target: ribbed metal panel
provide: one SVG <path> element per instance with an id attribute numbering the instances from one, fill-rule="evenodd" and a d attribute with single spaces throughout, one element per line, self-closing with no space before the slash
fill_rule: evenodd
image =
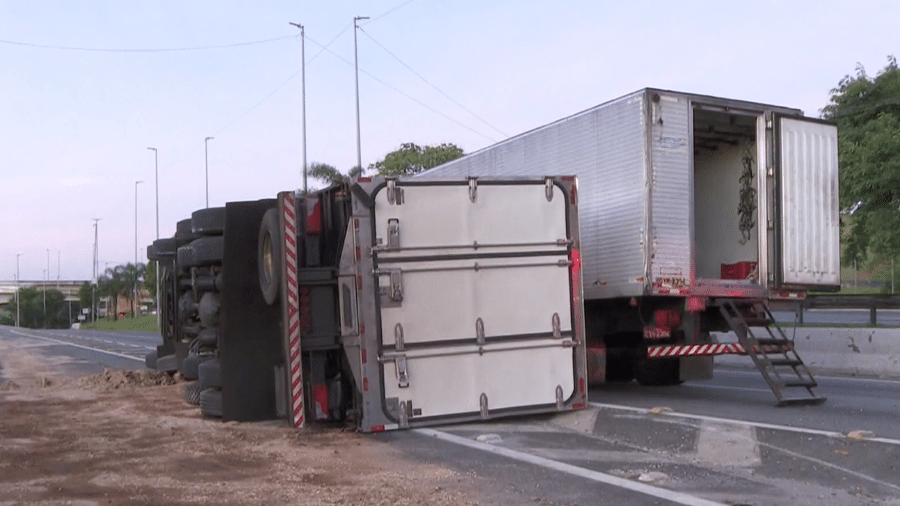
<path id="1" fill-rule="evenodd" d="M 652 126 L 650 133 L 651 167 L 650 204 L 651 264 L 651 282 L 671 286 L 691 282 L 691 222 L 693 216 L 692 195 L 693 180 L 692 169 L 693 147 L 691 127 L 690 103 L 687 96 L 661 93 L 658 101 L 652 101 L 650 118 Z"/>
<path id="2" fill-rule="evenodd" d="M 642 280 L 645 276 L 645 254 L 644 243 L 646 168 L 644 91 L 640 91 L 504 141 L 425 172 L 418 177 L 574 175 L 578 177 L 578 195 L 583 267 L 584 291 L 586 298 L 639 295 L 643 293 Z"/>
<path id="3" fill-rule="evenodd" d="M 780 149 L 782 252 L 782 280 L 785 285 L 803 286 L 838 287 L 840 282 L 839 220 L 837 134 L 835 125 L 787 118 L 782 118 L 780 122 Z"/>

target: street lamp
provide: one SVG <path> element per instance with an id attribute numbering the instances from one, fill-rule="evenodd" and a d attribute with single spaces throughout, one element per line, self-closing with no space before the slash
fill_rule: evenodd
<path id="1" fill-rule="evenodd" d="M 214 139 L 214 137 L 206 137 L 204 143 L 205 141 L 205 168 L 206 190 L 206 208 L 210 207 L 209 206 L 208 195 L 208 141 Z"/>
<path id="2" fill-rule="evenodd" d="M 361 20 L 370 19 L 367 17 L 362 17 L 358 16 L 354 18 L 354 50 L 355 64 L 356 86 L 356 115 L 357 137 L 357 164 L 358 170 L 362 170 L 361 157 L 360 128 L 360 116 L 359 95 L 358 72 L 357 27 L 357 21 Z"/>
<path id="3" fill-rule="evenodd" d="M 137 186 L 144 181 L 135 181 L 135 245 L 134 256 L 135 260 L 134 265 L 134 271 L 135 277 L 133 290 L 134 300 L 132 317 L 136 316 L 137 308 L 137 275 L 138 253 L 138 220 L 137 209 L 138 211 L 137 202 Z"/>
<path id="4" fill-rule="evenodd" d="M 158 152 L 156 147 L 149 147 L 146 149 L 154 151 L 155 165 L 156 189 L 156 239 L 159 240 L 159 210 L 158 187 Z M 157 309 L 157 314 L 160 315 L 159 306 L 159 285 L 160 277 L 158 261 L 157 260 L 155 265 L 156 299 L 153 303 Z M 159 318 L 158 319 L 158 324 L 161 325 Z"/>
<path id="5" fill-rule="evenodd" d="M 98 281 L 98 264 L 99 260 L 98 249 L 98 222 L 103 218 L 93 218 L 95 236 L 94 240 L 93 261 L 92 270 L 93 268 L 92 291 L 91 312 L 92 322 L 96 322 L 96 311 L 95 294 Z"/>
<path id="6" fill-rule="evenodd" d="M 47 268 L 45 271 L 45 276 L 43 282 L 43 301 L 44 323 L 45 328 L 46 326 L 47 315 L 46 300 L 46 294 L 47 286 L 49 283 L 49 248 L 47 248 Z"/>
<path id="7" fill-rule="evenodd" d="M 19 258 L 23 253 L 16 253 L 16 266 L 17 264 L 16 273 L 16 311 L 17 309 L 16 316 L 16 327 L 20 326 L 19 296 Z"/>

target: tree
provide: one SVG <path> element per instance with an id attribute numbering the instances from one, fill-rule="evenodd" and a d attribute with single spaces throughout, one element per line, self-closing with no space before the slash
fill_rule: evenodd
<path id="1" fill-rule="evenodd" d="M 146 264 L 144 275 L 144 279 L 143 288 L 147 290 L 151 298 L 156 299 L 156 277 L 157 261 L 151 261 Z"/>
<path id="2" fill-rule="evenodd" d="M 20 326 L 30 328 L 68 328 L 69 324 L 68 317 L 68 307 L 65 302 L 65 296 L 57 289 L 47 289 L 45 293 L 43 288 L 35 287 L 24 287 L 19 290 L 19 302 Z"/>
<path id="3" fill-rule="evenodd" d="M 844 235 L 842 256 L 845 264 L 855 261 L 882 262 L 894 257 L 900 250 L 900 73 L 895 56 L 888 56 L 888 65 L 874 78 L 868 76 L 862 66 L 858 64 L 856 76 L 845 76 L 831 92 L 830 102 L 822 111 L 822 116 L 838 125 L 838 147 L 840 171 L 840 197 Z"/>
<path id="4" fill-rule="evenodd" d="M 373 170 L 383 176 L 409 176 L 434 167 L 460 157 L 464 154 L 463 150 L 454 144 L 446 142 L 436 146 L 419 146 L 413 143 L 403 143 L 398 149 L 387 154 L 384 159 L 369 166 L 369 170 Z"/>
<path id="5" fill-rule="evenodd" d="M 126 292 L 129 288 L 124 277 L 124 266 L 119 265 L 111 268 L 107 268 L 103 275 L 98 280 L 98 286 L 97 291 L 99 296 L 112 298 L 112 307 L 107 306 L 107 316 L 111 310 L 113 315 L 113 320 L 117 320 L 118 316 L 117 307 L 118 309 L 118 300 L 119 296 Z"/>

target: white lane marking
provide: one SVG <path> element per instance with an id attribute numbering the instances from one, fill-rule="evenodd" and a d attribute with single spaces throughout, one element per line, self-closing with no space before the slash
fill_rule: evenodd
<path id="1" fill-rule="evenodd" d="M 703 420 L 700 425 L 696 443 L 697 457 L 701 461 L 717 465 L 751 468 L 762 464 L 755 428 L 741 424 L 715 422 Z"/>
<path id="2" fill-rule="evenodd" d="M 732 390 L 746 391 L 757 392 L 770 393 L 772 390 L 741 387 L 728 386 L 722 385 L 710 385 L 689 383 L 683 386 L 689 388 L 707 388 L 711 389 Z"/>
<path id="3" fill-rule="evenodd" d="M 670 411 L 665 411 L 658 415 L 653 416 L 664 416 L 693 419 L 712 422 L 721 423 L 741 424 L 752 427 L 775 430 L 780 430 L 811 435 L 815 435 L 838 439 L 847 439 L 846 435 L 839 432 L 805 428 L 724 418 Z M 614 410 L 635 412 L 645 414 L 650 414 L 650 409 L 621 405 L 592 402 L 587 402 L 589 406 Z M 900 440 L 889 438 L 874 437 L 863 440 L 874 442 L 896 445 L 900 446 Z"/>
<path id="4" fill-rule="evenodd" d="M 572 465 L 514 450 L 480 442 L 440 431 L 431 429 L 414 429 L 414 432 L 439 439 L 447 442 L 490 453 L 556 471 L 587 479 L 596 482 L 605 484 L 688 506 L 726 506 L 726 504 L 707 500 L 698 497 L 657 487 Z"/>
<path id="5" fill-rule="evenodd" d="M 143 362 L 145 358 L 140 358 L 120 353 L 109 351 L 99 349 L 58 340 L 42 336 L 31 335 L 14 329 L 10 332 L 25 337 L 44 340 L 56 343 L 58 344 L 70 346 L 95 352 L 102 353 L 119 357 Z"/>

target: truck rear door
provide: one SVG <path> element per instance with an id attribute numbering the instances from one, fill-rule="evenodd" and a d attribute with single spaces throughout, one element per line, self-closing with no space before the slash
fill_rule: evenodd
<path id="1" fill-rule="evenodd" d="M 456 421 L 485 419 L 503 415 L 568 410 L 584 406 L 584 348 L 574 180 L 569 178 L 527 179 L 509 181 L 480 179 L 444 181 L 422 180 L 389 181 L 372 190 L 373 247 L 371 256 L 377 336 L 377 362 L 370 361 L 361 368 L 371 380 L 377 363 L 377 385 L 370 384 L 370 392 L 378 392 L 378 408 L 363 413 L 363 429 L 406 427 Z M 365 294 L 359 294 L 360 306 L 365 307 Z M 372 409 L 376 403 L 370 398 L 365 404 Z"/>
<path id="2" fill-rule="evenodd" d="M 836 126 L 827 122 L 806 118 L 776 116 L 774 138 L 777 144 L 775 156 L 777 189 L 778 223 L 776 266 L 776 288 L 811 289 L 833 290 L 840 288 L 840 269 L 837 131 Z"/>

